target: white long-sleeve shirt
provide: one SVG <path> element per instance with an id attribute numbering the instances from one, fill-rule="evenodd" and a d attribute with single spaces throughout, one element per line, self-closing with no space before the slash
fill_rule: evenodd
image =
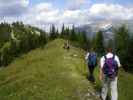
<path id="1" fill-rule="evenodd" d="M 85 60 L 87 60 L 89 56 L 90 53 L 88 52 L 85 57 Z"/>
<path id="2" fill-rule="evenodd" d="M 103 57 L 105 56 L 101 57 L 100 62 L 100 67 L 103 68 L 105 61 L 105 57 Z M 115 59 L 118 65 L 119 68 L 121 66 L 120 61 L 117 55 L 115 55 L 114 61 Z M 112 58 L 113 56 L 113 54 L 111 53 L 107 53 L 106 56 L 108 58 Z"/>

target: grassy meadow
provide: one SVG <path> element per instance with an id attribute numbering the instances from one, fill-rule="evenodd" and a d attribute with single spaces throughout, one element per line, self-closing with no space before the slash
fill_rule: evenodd
<path id="1" fill-rule="evenodd" d="M 98 66 L 95 71 L 96 79 L 96 86 L 92 86 L 92 84 L 86 79 L 87 71 L 88 71 L 84 60 L 85 51 L 82 50 L 82 49 L 71 46 L 69 51 L 63 49 L 63 45 L 64 41 L 63 39 L 57 39 L 49 43 L 43 48 L 39 48 L 28 53 L 18 58 L 8 66 L 0 69 L 0 100 L 98 100 L 93 96 L 89 96 L 87 99 L 85 95 L 88 93 L 88 89 L 90 91 L 95 91 L 94 89 L 98 90 L 101 86 L 101 84 L 98 78 Z M 121 70 L 120 69 L 118 85 L 119 83 L 119 100 L 132 100 L 133 96 L 133 84 L 132 86 L 133 80 L 133 75 L 125 72 Z"/>
<path id="2" fill-rule="evenodd" d="M 63 46 L 64 40 L 60 39 L 58 39 L 54 41 L 47 44 L 44 48 L 40 48 L 36 49 L 25 55 L 24 55 L 17 59 L 8 66 L 5 68 L 1 68 L 0 71 L 0 100 L 82 100 L 86 97 L 85 96 L 88 91 L 88 89 L 93 91 L 93 87 L 91 87 L 90 83 L 87 81 L 85 76 L 87 70 L 84 61 L 84 51 L 80 49 L 72 47 L 71 47 L 70 51 L 63 49 Z M 92 98 L 95 100 L 93 96 Z"/>

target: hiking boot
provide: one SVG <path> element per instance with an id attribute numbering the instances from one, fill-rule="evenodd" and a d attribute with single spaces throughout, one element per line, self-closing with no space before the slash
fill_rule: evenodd
<path id="1" fill-rule="evenodd" d="M 103 100 L 102 96 L 100 94 L 100 100 Z"/>

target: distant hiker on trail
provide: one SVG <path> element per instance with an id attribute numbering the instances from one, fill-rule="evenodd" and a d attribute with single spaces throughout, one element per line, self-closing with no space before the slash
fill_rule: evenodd
<path id="1" fill-rule="evenodd" d="M 86 60 L 88 65 L 89 73 L 88 78 L 87 76 L 88 80 L 90 80 L 91 82 L 95 82 L 95 79 L 93 73 L 95 68 L 97 64 L 97 58 L 96 54 L 93 49 L 93 47 L 89 53 L 88 51 L 85 57 Z"/>
<path id="2" fill-rule="evenodd" d="M 69 50 L 70 48 L 68 39 L 65 43 L 64 41 L 64 45 L 63 48 Z"/>
<path id="3" fill-rule="evenodd" d="M 106 100 L 106 99 L 108 92 L 109 86 L 111 89 L 111 100 L 118 100 L 118 93 L 117 86 L 117 82 L 118 76 L 117 78 L 118 72 L 118 67 L 120 67 L 120 62 L 118 56 L 116 56 L 116 55 L 112 53 L 112 48 L 107 48 L 107 54 L 101 58 L 100 63 L 100 75 L 99 77 L 101 81 L 102 79 L 102 86 L 103 84 L 101 94 L 101 100 Z"/>

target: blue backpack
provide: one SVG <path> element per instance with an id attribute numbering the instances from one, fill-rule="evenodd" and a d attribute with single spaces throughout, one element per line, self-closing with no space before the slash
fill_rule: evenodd
<path id="1" fill-rule="evenodd" d="M 107 77 L 112 78 L 112 79 L 116 77 L 118 73 L 118 65 L 115 59 L 115 55 L 114 54 L 112 58 L 108 58 L 105 56 L 104 55 L 105 61 L 103 68 L 103 72 Z"/>
<path id="2" fill-rule="evenodd" d="M 95 53 L 90 53 L 88 57 L 88 60 L 89 66 L 94 66 L 95 67 L 97 63 L 97 58 Z"/>

